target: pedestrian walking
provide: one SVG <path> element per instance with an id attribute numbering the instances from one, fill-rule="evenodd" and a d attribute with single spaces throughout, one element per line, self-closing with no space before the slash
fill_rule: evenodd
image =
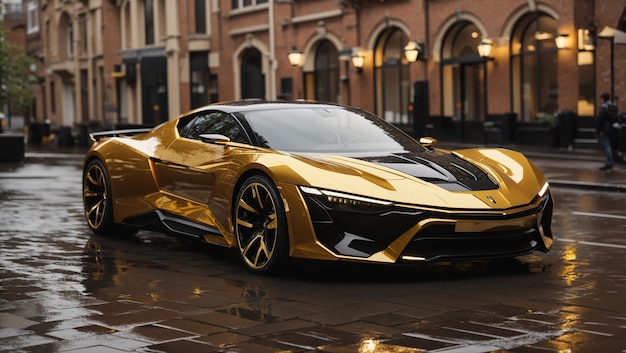
<path id="1" fill-rule="evenodd" d="M 613 154 L 611 144 L 612 124 L 617 118 L 617 108 L 611 100 L 611 97 L 609 93 L 603 93 L 599 96 L 603 101 L 598 112 L 596 119 L 596 130 L 599 136 L 599 141 L 605 151 L 606 157 L 605 164 L 598 169 L 602 170 L 610 170 L 614 165 Z"/>

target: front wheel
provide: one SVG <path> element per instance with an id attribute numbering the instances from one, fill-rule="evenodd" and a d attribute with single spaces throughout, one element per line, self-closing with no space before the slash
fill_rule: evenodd
<path id="1" fill-rule="evenodd" d="M 257 175 L 247 178 L 239 190 L 234 206 L 235 230 L 239 251 L 247 267 L 253 272 L 266 274 L 278 272 L 283 269 L 288 259 L 288 239 L 285 209 L 278 191 L 272 181 L 263 176 Z"/>

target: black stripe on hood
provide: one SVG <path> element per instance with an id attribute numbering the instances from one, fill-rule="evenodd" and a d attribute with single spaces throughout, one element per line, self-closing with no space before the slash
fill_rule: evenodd
<path id="1" fill-rule="evenodd" d="M 436 151 L 425 153 L 402 153 L 364 157 L 356 157 L 358 159 L 373 163 L 390 168 L 434 184 L 449 190 L 492 190 L 498 188 L 498 184 L 489 175 L 473 164 L 455 155 Z"/>

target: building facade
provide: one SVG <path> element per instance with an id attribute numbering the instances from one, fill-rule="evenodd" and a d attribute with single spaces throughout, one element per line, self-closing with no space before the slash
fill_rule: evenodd
<path id="1" fill-rule="evenodd" d="M 490 0 L 343 0 L 40 0 L 40 24 L 45 70 L 43 116 L 56 124 L 72 126 L 85 123 L 154 125 L 173 118 L 186 111 L 212 102 L 251 98 L 268 99 L 309 99 L 342 103 L 362 107 L 418 135 L 443 133 L 462 141 L 483 141 L 485 121 L 498 118 L 514 129 L 538 123 L 547 123 L 560 111 L 570 111 L 582 117 L 594 116 L 600 92 L 611 92 L 620 97 L 626 89 L 624 68 L 626 48 L 615 40 L 615 31 L 626 31 L 625 10 L 622 0 L 514 0 L 510 1 Z M 407 52 L 420 51 L 415 61 L 407 59 Z M 289 63 L 288 54 L 301 54 L 294 64 Z"/>
<path id="2" fill-rule="evenodd" d="M 119 23 L 118 8 L 109 1 L 72 1 L 24 0 L 24 7 L 26 11 L 27 25 L 26 50 L 35 60 L 33 71 L 37 77 L 36 84 L 32 86 L 37 96 L 29 119 L 33 122 L 50 122 L 57 127 L 72 127 L 82 124 L 97 124 L 117 118 L 117 93 L 112 75 L 115 64 L 119 62 Z"/>

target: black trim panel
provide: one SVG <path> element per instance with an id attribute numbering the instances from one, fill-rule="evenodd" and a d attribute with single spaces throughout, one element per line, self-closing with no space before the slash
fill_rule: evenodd
<path id="1" fill-rule="evenodd" d="M 123 224 L 137 229 L 141 229 L 159 231 L 175 235 L 203 239 L 203 236 L 207 234 L 221 235 L 218 229 L 213 227 L 176 216 L 170 213 L 159 210 L 136 216 L 130 217 L 124 220 Z"/>

